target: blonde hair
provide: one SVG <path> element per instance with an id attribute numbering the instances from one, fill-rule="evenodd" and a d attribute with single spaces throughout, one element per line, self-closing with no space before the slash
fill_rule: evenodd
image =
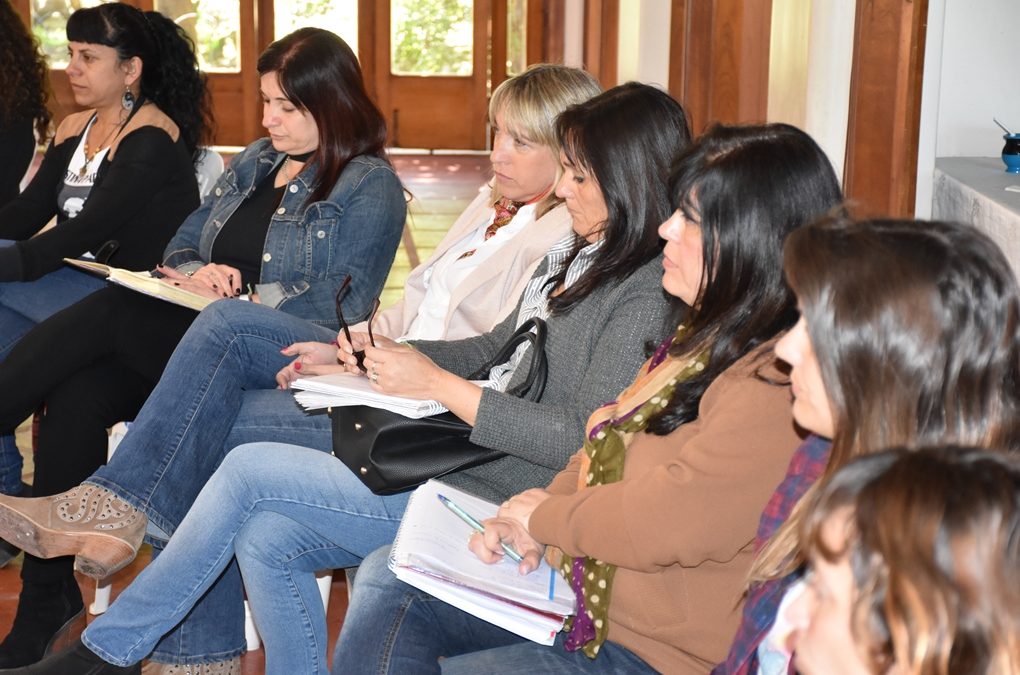
<path id="1" fill-rule="evenodd" d="M 556 117 L 570 106 L 584 102 L 600 93 L 601 88 L 593 76 L 581 69 L 551 64 L 535 64 L 520 74 L 501 83 L 491 95 L 488 112 L 490 123 L 495 124 L 497 116 L 501 116 L 507 131 L 549 149 L 557 156 L 559 148 L 555 123 Z M 536 215 L 540 217 L 562 202 L 551 189 L 536 206 Z M 492 190 L 494 201 L 502 197 L 495 183 Z M 561 173 L 557 160 L 556 180 Z"/>
<path id="2" fill-rule="evenodd" d="M 1017 457 L 980 449 L 949 446 L 914 450 L 899 449 L 877 453 L 848 464 L 815 492 L 798 533 L 801 546 L 809 554 L 835 563 L 846 558 L 852 570 L 855 588 L 851 618 L 852 635 L 874 673 L 894 671 L 906 675 L 1003 675 L 1020 672 L 1020 508 L 1020 462 Z M 845 543 L 836 551 L 822 537 L 824 523 L 842 513 L 849 513 Z"/>

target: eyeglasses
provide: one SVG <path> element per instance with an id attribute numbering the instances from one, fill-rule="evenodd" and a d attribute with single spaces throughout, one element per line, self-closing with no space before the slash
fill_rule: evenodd
<path id="1" fill-rule="evenodd" d="M 347 322 L 345 320 L 342 313 L 342 299 L 345 295 L 352 281 L 352 277 L 349 273 L 345 278 L 337 292 L 335 300 L 336 314 L 340 325 L 348 342 L 353 348 L 353 343 Z M 376 347 L 372 330 L 372 323 L 380 304 L 380 299 L 375 297 L 367 322 L 369 336 L 371 345 Z M 364 371 L 364 362 L 365 354 L 364 349 L 352 352 L 357 361 L 357 366 Z"/>

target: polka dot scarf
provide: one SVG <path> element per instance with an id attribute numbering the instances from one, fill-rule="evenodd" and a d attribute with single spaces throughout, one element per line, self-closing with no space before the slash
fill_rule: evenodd
<path id="1" fill-rule="evenodd" d="M 635 380 L 616 400 L 596 410 L 588 420 L 584 447 L 585 455 L 579 476 L 579 489 L 618 481 L 622 478 L 627 447 L 635 434 L 644 430 L 651 418 L 668 404 L 676 385 L 703 370 L 707 361 L 707 352 L 692 358 L 673 358 L 668 355 L 668 349 L 686 330 L 680 325 L 675 335 L 663 342 L 639 372 Z M 595 658 L 608 633 L 608 610 L 616 566 L 588 557 L 573 558 L 563 555 L 558 569 L 574 590 L 577 601 L 577 614 L 565 627 L 570 632 L 564 644 L 569 651 L 581 649 L 591 658 Z"/>

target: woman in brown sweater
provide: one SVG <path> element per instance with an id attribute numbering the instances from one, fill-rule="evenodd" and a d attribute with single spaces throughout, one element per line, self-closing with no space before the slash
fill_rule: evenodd
<path id="1" fill-rule="evenodd" d="M 520 572 L 534 571 L 543 553 L 553 560 L 578 594 L 577 616 L 551 649 L 526 641 L 406 586 L 386 570 L 386 553 L 378 551 L 362 565 L 334 659 L 334 672 L 651 672 L 706 673 L 724 654 L 740 616 L 739 596 L 751 561 L 751 544 L 760 511 L 785 470 L 798 441 L 789 407 L 790 391 L 774 365 L 774 338 L 795 323 L 797 311 L 782 277 L 782 242 L 789 231 L 839 203 L 838 183 L 824 154 L 806 134 L 785 124 L 756 127 L 712 128 L 676 163 L 670 183 L 676 211 L 659 230 L 666 242 L 663 281 L 665 291 L 693 307 L 673 336 L 660 345 L 629 388 L 590 417 L 585 445 L 547 488 L 530 490 L 513 497 L 471 542 L 472 550 L 489 563 L 501 560 L 505 541 L 524 554 Z"/>

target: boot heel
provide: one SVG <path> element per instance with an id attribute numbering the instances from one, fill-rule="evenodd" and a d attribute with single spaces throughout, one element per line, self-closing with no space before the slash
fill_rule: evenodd
<path id="1" fill-rule="evenodd" d="M 86 627 L 85 613 L 83 609 L 66 621 L 57 631 L 49 641 L 44 651 L 44 657 L 56 651 L 61 651 L 69 647 L 78 641 L 82 633 Z"/>

